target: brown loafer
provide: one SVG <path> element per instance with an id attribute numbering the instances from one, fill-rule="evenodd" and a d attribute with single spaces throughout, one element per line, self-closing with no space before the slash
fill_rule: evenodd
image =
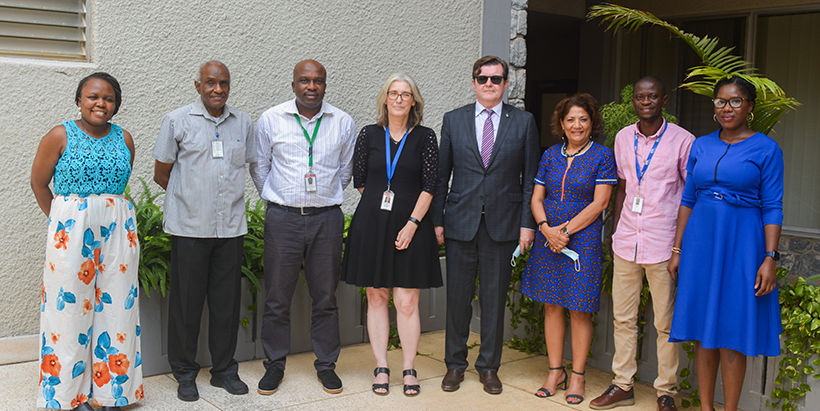
<path id="1" fill-rule="evenodd" d="M 486 371 L 480 375 L 480 381 L 484 386 L 484 391 L 490 394 L 500 394 L 503 388 L 502 384 L 498 376 L 496 371 L 490 370 Z"/>
<path id="2" fill-rule="evenodd" d="M 668 395 L 663 395 L 658 398 L 657 402 L 659 411 L 677 411 L 674 399 Z"/>
<path id="3" fill-rule="evenodd" d="M 625 391 L 615 385 L 610 385 L 604 393 L 590 402 L 589 407 L 596 410 L 605 410 L 620 406 L 634 405 L 634 390 L 632 389 Z"/>
<path id="4" fill-rule="evenodd" d="M 464 379 L 464 372 L 454 369 L 448 369 L 448 370 L 443 379 L 441 385 L 442 390 L 447 392 L 451 392 L 456 391 L 460 388 L 460 384 Z"/>

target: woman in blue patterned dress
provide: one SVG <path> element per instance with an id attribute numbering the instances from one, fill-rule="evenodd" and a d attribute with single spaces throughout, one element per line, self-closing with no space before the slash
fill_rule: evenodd
<path id="1" fill-rule="evenodd" d="M 91 411 L 90 401 L 110 411 L 143 399 L 137 274 L 139 263 L 139 251 L 133 206 L 122 194 L 130 177 L 134 154 L 134 141 L 127 131 L 109 122 L 121 105 L 121 89 L 116 79 L 105 73 L 94 73 L 79 82 L 75 98 L 81 119 L 66 122 L 54 128 L 43 137 L 33 163 L 31 185 L 39 206 L 48 218 L 48 231 L 41 300 L 41 368 L 37 407 Z M 53 177 L 54 194 L 48 187 Z"/>
<path id="2" fill-rule="evenodd" d="M 750 130 L 746 122 L 755 105 L 756 93 L 754 86 L 741 77 L 719 79 L 715 86 L 714 118 L 721 126 L 720 130 L 695 139 L 687 166 L 687 178 L 679 211 L 672 257 L 667 269 L 678 281 L 675 311 L 670 334 L 669 342 L 695 341 L 698 388 L 703 410 L 712 410 L 718 367 L 722 372 L 725 410 L 736 410 L 742 390 L 747 356 L 778 356 L 780 352 L 779 335 L 782 329 L 775 272 L 783 214 L 782 209 L 784 164 L 782 151 L 776 142 L 764 134 Z"/>
<path id="3" fill-rule="evenodd" d="M 567 392 L 566 401 L 574 406 L 584 401 L 585 365 L 593 334 L 591 314 L 598 311 L 601 282 L 601 245 L 602 213 L 608 205 L 613 185 L 617 184 L 614 155 L 611 149 L 592 142 L 592 138 L 602 130 L 602 119 L 596 100 L 588 94 L 582 93 L 564 99 L 558 104 L 552 117 L 552 132 L 560 136 L 564 142 L 550 148 L 543 154 L 536 177 L 531 209 L 539 227 L 528 262 L 521 291 L 530 298 L 545 304 L 545 331 L 550 370 L 547 380 L 535 395 L 541 397 L 553 396 L 562 383 Z M 562 364 L 565 329 L 565 308 L 570 310 L 572 333 L 572 376 L 567 387 L 568 376 Z"/>

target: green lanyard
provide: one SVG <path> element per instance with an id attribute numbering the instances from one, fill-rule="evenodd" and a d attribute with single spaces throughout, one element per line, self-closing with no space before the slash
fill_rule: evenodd
<path id="1" fill-rule="evenodd" d="M 300 118 L 298 114 L 294 113 L 294 116 L 299 124 L 303 132 L 305 137 L 309 143 L 309 167 L 313 168 L 312 167 L 313 163 L 313 142 L 314 142 L 321 124 L 323 116 L 318 119 L 315 127 L 313 133 L 312 138 L 308 133 L 302 124 Z"/>

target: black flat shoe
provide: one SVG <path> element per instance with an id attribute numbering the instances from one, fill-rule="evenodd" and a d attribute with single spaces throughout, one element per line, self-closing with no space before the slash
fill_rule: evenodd
<path id="1" fill-rule="evenodd" d="M 375 394 L 383 396 L 389 394 L 389 383 L 372 383 L 372 389 Z M 374 369 L 374 377 L 382 373 L 387 374 L 389 379 L 390 373 L 389 368 L 385 367 L 378 367 Z M 379 392 L 375 390 L 380 389 L 384 390 L 384 392 Z"/>
<path id="2" fill-rule="evenodd" d="M 420 392 L 420 385 L 416 384 L 417 385 L 412 385 L 404 384 L 404 387 L 403 391 L 405 396 L 412 397 L 417 396 Z M 417 373 L 415 369 L 408 369 L 403 371 L 403 377 L 409 375 L 417 378 Z M 414 393 L 408 391 L 415 391 Z"/>

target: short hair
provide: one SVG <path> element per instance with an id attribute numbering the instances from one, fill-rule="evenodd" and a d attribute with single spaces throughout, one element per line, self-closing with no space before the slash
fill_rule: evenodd
<path id="1" fill-rule="evenodd" d="M 509 68 L 508 63 L 499 57 L 493 56 L 488 55 L 480 58 L 474 63 L 473 68 L 473 78 L 477 77 L 480 73 L 483 66 L 488 66 L 501 65 L 503 69 L 503 76 L 504 80 L 508 80 L 508 72 Z"/>
<path id="2" fill-rule="evenodd" d="M 741 91 L 752 104 L 754 104 L 756 99 L 756 89 L 749 81 L 742 77 L 737 75 L 735 76 L 729 76 L 719 79 L 716 83 L 714 89 L 715 98 L 722 87 L 733 84 Z"/>
<path id="3" fill-rule="evenodd" d="M 115 105 L 113 115 L 117 114 L 122 101 L 122 94 L 120 85 L 116 79 L 108 73 L 102 72 L 97 72 L 83 78 L 78 84 L 75 95 L 75 105 L 79 104 L 81 97 L 81 93 L 84 86 L 90 79 L 99 79 L 105 81 L 110 84 L 113 89 L 115 96 Z"/>
<path id="4" fill-rule="evenodd" d="M 661 79 L 655 76 L 651 75 L 647 75 L 638 79 L 634 84 L 634 86 L 638 86 L 636 85 L 643 82 L 652 82 L 659 86 L 661 92 L 661 96 L 666 96 L 667 94 L 666 90 L 665 85 Z"/>
<path id="5" fill-rule="evenodd" d="M 423 117 L 424 101 L 418 88 L 414 80 L 408 75 L 404 73 L 395 73 L 390 76 L 383 84 L 378 94 L 376 103 L 377 107 L 377 124 L 383 127 L 388 125 L 387 94 L 391 85 L 397 81 L 406 82 L 410 87 L 416 104 L 410 108 L 409 116 L 407 125 L 408 129 L 419 125 L 422 121 Z"/>
<path id="6" fill-rule="evenodd" d="M 585 110 L 592 120 L 592 124 L 591 137 L 595 137 L 601 133 L 603 126 L 603 119 L 599 110 L 599 106 L 595 98 L 587 93 L 579 93 L 572 96 L 564 98 L 557 105 L 551 119 L 551 128 L 553 135 L 560 136 L 565 142 L 567 137 L 563 135 L 563 130 L 561 122 L 566 116 L 572 107 L 579 107 Z"/>
<path id="7" fill-rule="evenodd" d="M 205 62 L 200 65 L 199 66 L 195 74 L 195 76 L 194 80 L 199 83 L 200 81 L 201 83 L 201 73 L 203 68 L 208 65 L 212 64 L 216 64 L 220 65 L 225 68 L 229 75 L 230 77 L 230 73 L 228 68 L 225 64 L 220 61 L 216 60 L 211 60 Z"/>

